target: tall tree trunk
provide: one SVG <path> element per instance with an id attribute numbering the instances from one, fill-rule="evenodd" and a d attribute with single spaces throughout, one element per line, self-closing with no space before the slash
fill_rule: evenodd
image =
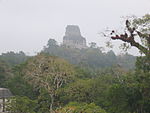
<path id="1" fill-rule="evenodd" d="M 5 98 L 3 98 L 3 112 L 5 112 Z"/>
<path id="2" fill-rule="evenodd" d="M 50 94 L 51 100 L 50 109 L 50 113 L 53 113 L 53 107 L 54 99 L 54 95 L 52 94 Z"/>

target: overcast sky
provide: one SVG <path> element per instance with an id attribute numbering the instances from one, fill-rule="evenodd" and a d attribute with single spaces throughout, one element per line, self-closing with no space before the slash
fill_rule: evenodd
<path id="1" fill-rule="evenodd" d="M 112 28 L 119 28 L 123 24 L 121 17 L 126 16 L 132 15 L 141 16 L 147 13 L 150 13 L 150 0 L 0 0 L 0 53 L 10 51 L 18 51 L 22 50 L 26 53 L 31 54 L 40 51 L 47 42 L 49 38 L 53 38 L 60 43 L 62 41 L 65 31 L 65 27 L 68 25 L 79 25 L 82 35 L 87 38 L 87 42 L 95 41 L 98 45 L 103 46 L 105 45 L 105 39 L 101 37 L 98 33 L 102 31 L 107 27 Z M 137 55 L 136 49 L 129 51 Z M 116 53 L 121 52 L 115 48 Z M 115 43 L 119 43 L 116 40 Z"/>

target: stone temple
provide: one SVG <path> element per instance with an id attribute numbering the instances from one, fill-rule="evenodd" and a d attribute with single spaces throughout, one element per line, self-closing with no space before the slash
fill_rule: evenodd
<path id="1" fill-rule="evenodd" d="M 82 49 L 87 47 L 86 44 L 86 39 L 83 37 L 82 37 L 79 27 L 75 25 L 68 25 L 66 28 L 65 36 L 63 38 L 63 45 L 67 46 L 68 47 Z"/>

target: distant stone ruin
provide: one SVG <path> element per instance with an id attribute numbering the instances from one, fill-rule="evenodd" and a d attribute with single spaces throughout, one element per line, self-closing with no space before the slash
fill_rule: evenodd
<path id="1" fill-rule="evenodd" d="M 68 47 L 82 49 L 87 47 L 86 44 L 86 39 L 83 37 L 82 37 L 79 27 L 75 25 L 68 25 L 66 28 L 65 36 L 63 38 L 63 45 L 67 46 Z"/>

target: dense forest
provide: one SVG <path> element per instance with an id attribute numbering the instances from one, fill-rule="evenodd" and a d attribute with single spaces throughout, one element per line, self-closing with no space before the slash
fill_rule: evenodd
<path id="1" fill-rule="evenodd" d="M 10 90 L 14 96 L 8 100 L 6 110 L 12 113 L 150 113 L 150 45 L 150 35 L 142 31 L 144 30 L 143 28 L 140 32 L 135 30 L 137 25 L 144 25 L 144 29 L 147 24 L 149 25 L 150 15 L 147 15 L 139 19 L 137 19 L 132 22 L 126 21 L 126 25 L 127 29 L 129 35 L 125 34 L 112 36 L 109 38 L 115 39 L 119 39 L 129 44 L 138 48 L 144 55 L 136 57 L 128 54 L 120 55 L 118 56 L 112 51 L 105 53 L 98 47 L 94 44 L 91 44 L 90 47 L 83 49 L 70 48 L 63 45 L 58 45 L 54 39 L 50 39 L 47 44 L 40 53 L 34 56 L 28 56 L 22 51 L 18 53 L 12 52 L 3 53 L 0 57 L 0 87 L 4 87 L 10 89 Z M 135 31 L 139 37 L 143 40 L 145 39 L 144 43 L 140 44 L 134 41 Z M 150 30 L 148 26 L 145 30 Z M 113 30 L 111 34 L 112 34 L 116 31 Z M 142 44 L 146 44 L 143 47 Z"/>
<path id="2" fill-rule="evenodd" d="M 72 64 L 84 67 L 94 68 L 94 69 L 110 67 L 118 65 L 129 70 L 134 68 L 135 66 L 136 57 L 133 56 L 129 54 L 125 54 L 116 56 L 114 52 L 112 50 L 106 53 L 101 50 L 102 48 L 97 46 L 97 44 L 93 42 L 90 43 L 90 46 L 84 49 L 79 49 L 75 48 L 67 47 L 64 45 L 58 45 L 57 41 L 56 41 L 53 39 L 49 39 L 48 43 L 47 44 L 42 51 L 42 53 L 45 53 L 53 56 L 57 56 L 66 60 Z"/>
<path id="3" fill-rule="evenodd" d="M 112 50 L 105 53 L 106 52 L 102 52 L 101 48 L 96 46 L 97 45 L 88 47 L 85 49 L 70 48 L 63 45 L 58 45 L 56 41 L 53 39 L 49 39 L 49 40 L 46 46 L 44 46 L 43 51 L 42 49 L 41 53 L 47 54 L 50 56 L 56 56 L 66 60 L 67 61 L 71 64 L 81 67 L 89 68 L 94 69 L 109 68 L 117 65 L 121 67 L 127 69 L 125 70 L 130 70 L 135 68 L 136 57 L 127 53 L 125 54 L 119 55 L 117 56 Z M 0 60 L 4 61 L 11 66 L 15 66 L 16 65 L 21 64 L 28 60 L 31 56 L 27 56 L 23 51 L 16 53 L 12 51 L 6 53 L 2 53 L 2 55 L 0 55 Z"/>

